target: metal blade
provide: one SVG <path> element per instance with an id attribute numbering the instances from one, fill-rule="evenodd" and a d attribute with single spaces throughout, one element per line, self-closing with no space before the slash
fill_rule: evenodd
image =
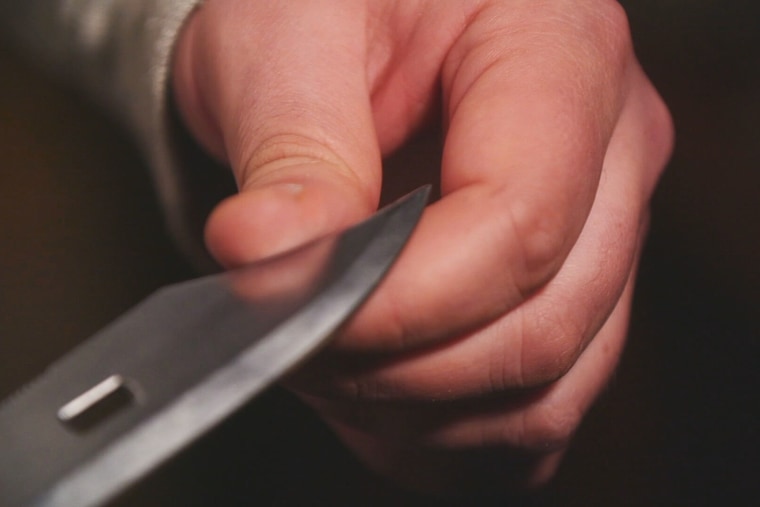
<path id="1" fill-rule="evenodd" d="M 236 271 L 165 287 L 54 364 L 38 380 L 0 406 L 0 503 L 4 506 L 92 506 L 106 502 L 227 417 L 306 358 L 313 354 L 358 307 L 377 285 L 405 245 L 423 211 L 430 189 L 426 187 L 391 205 L 358 226 L 285 255 Z"/>

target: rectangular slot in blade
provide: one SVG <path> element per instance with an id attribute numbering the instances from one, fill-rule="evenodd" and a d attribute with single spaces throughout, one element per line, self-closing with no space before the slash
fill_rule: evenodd
<path id="1" fill-rule="evenodd" d="M 58 419 L 66 426 L 78 432 L 83 432 L 89 430 L 133 402 L 135 397 L 124 378 L 120 375 L 112 375 L 62 406 L 57 413 Z"/>

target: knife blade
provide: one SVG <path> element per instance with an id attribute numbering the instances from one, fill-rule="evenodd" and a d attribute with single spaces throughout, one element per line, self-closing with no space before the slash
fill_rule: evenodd
<path id="1" fill-rule="evenodd" d="M 6 506 L 101 506 L 180 451 L 316 352 L 368 297 L 397 258 L 420 218 L 431 189 L 423 187 L 346 231 L 322 239 L 289 253 L 237 270 L 164 287 L 49 367 L 39 378 L 0 405 L 0 504 Z"/>

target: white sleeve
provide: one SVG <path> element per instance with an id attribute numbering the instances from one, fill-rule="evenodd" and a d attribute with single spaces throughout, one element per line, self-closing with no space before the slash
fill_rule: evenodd
<path id="1" fill-rule="evenodd" d="M 221 170 L 192 142 L 177 121 L 168 94 L 170 61 L 175 42 L 184 22 L 193 10 L 200 7 L 202 0 L 0 0 L 0 30 L 11 42 L 37 62 L 83 90 L 114 113 L 135 136 L 152 169 L 169 228 L 184 251 L 197 261 L 206 262 L 208 258 L 202 243 L 202 227 L 209 210 L 223 196 L 235 190 L 229 172 Z"/>

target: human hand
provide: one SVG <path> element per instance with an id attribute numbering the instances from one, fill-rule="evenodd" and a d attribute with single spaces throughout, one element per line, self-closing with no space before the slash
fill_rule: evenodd
<path id="1" fill-rule="evenodd" d="M 381 190 L 381 161 L 423 129 L 443 128 L 444 140 L 439 170 L 441 197 L 426 212 L 410 244 L 382 286 L 321 356 L 287 382 L 372 469 L 417 487 L 438 488 L 540 483 L 550 477 L 580 420 L 613 371 L 624 343 L 637 257 L 646 225 L 648 200 L 671 150 L 672 130 L 667 110 L 635 60 L 625 15 L 614 0 L 556 1 L 295 1 L 207 0 L 183 29 L 174 64 L 173 84 L 177 103 L 189 129 L 208 151 L 231 165 L 241 192 L 222 203 L 210 217 L 205 235 L 209 249 L 224 266 L 233 267 L 284 250 L 357 221 L 376 210 Z M 385 176 L 407 179 L 414 167 Z"/>

